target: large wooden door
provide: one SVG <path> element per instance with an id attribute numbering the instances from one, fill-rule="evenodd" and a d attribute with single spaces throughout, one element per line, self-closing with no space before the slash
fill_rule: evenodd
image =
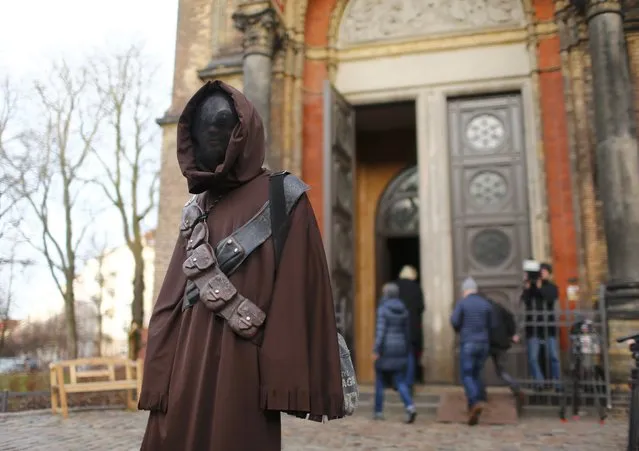
<path id="1" fill-rule="evenodd" d="M 478 284 L 480 290 L 495 301 L 502 303 L 515 313 L 519 307 L 518 302 L 522 280 L 522 261 L 530 256 L 531 250 L 523 120 L 521 97 L 518 93 L 478 98 L 452 99 L 449 103 L 449 134 L 451 157 L 451 204 L 454 258 L 455 292 L 459 293 L 460 285 L 465 277 L 472 276 Z M 507 367 L 514 376 L 521 375 L 527 366 L 519 349 L 512 349 L 509 354 Z M 491 362 L 487 366 L 486 381 L 491 384 L 497 382 Z"/>
<path id="2" fill-rule="evenodd" d="M 324 241 L 331 278 L 338 329 L 343 335 L 352 353 L 354 353 L 354 326 L 355 266 L 355 216 L 354 212 L 355 206 L 354 184 L 355 176 L 355 110 L 326 80 L 324 88 L 324 209 Z"/>

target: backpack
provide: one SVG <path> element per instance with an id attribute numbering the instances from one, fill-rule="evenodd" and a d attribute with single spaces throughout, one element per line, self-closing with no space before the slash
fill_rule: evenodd
<path id="1" fill-rule="evenodd" d="M 271 227 L 274 246 L 275 258 L 275 268 L 277 269 L 283 248 L 290 226 L 289 217 L 287 213 L 286 202 L 286 197 L 284 187 L 284 178 L 290 174 L 285 171 L 271 174 L 269 180 L 269 192 Z M 338 342 L 342 382 L 344 410 L 347 416 L 353 415 L 358 405 L 359 394 L 358 385 L 350 351 L 345 340 L 342 335 L 338 332 L 337 336 Z"/>
<path id="2" fill-rule="evenodd" d="M 492 317 L 490 335 L 490 342 L 491 348 L 506 350 L 510 348 L 512 344 L 512 336 L 515 335 L 515 319 L 513 313 L 503 305 L 490 299 L 486 299 L 492 304 Z"/>

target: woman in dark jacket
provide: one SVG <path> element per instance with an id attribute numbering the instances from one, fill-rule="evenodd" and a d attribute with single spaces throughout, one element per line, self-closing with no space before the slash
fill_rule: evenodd
<path id="1" fill-rule="evenodd" d="M 417 280 L 418 276 L 418 271 L 412 266 L 406 265 L 400 270 L 399 277 L 395 282 L 399 288 L 399 297 L 408 309 L 410 326 L 411 348 L 407 370 L 407 384 L 412 392 L 414 384 L 416 380 L 423 384 L 423 370 L 420 363 L 423 350 L 423 341 L 422 318 L 425 308 L 424 297 L 420 285 Z"/>
<path id="2" fill-rule="evenodd" d="M 382 289 L 382 299 L 377 311 L 376 336 L 373 354 L 375 362 L 376 377 L 375 398 L 375 410 L 374 415 L 375 419 L 383 419 L 383 408 L 385 380 L 390 379 L 397 390 L 406 408 L 407 415 L 406 422 L 411 423 L 415 422 L 416 412 L 406 380 L 406 372 L 411 347 L 410 342 L 410 329 L 409 314 L 404 304 L 399 298 L 399 287 L 393 283 L 387 283 Z"/>

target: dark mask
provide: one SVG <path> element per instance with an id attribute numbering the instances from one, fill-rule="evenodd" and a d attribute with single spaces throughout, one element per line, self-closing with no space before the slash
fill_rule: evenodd
<path id="1" fill-rule="evenodd" d="M 195 158 L 198 169 L 205 171 L 213 171 L 224 161 L 227 148 L 233 131 L 239 120 L 231 100 L 227 94 L 222 92 L 215 92 L 200 103 L 196 111 L 192 128 L 192 135 L 195 146 Z"/>

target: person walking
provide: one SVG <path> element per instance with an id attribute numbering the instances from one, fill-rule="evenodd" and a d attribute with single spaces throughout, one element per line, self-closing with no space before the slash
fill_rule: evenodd
<path id="1" fill-rule="evenodd" d="M 420 286 L 417 281 L 418 275 L 417 269 L 410 265 L 404 265 L 401 270 L 397 281 L 395 282 L 399 288 L 399 297 L 405 305 L 409 314 L 411 352 L 409 354 L 409 359 L 407 369 L 407 384 L 413 394 L 414 385 L 416 380 L 421 381 L 422 377 L 420 362 L 424 344 L 423 343 L 422 317 L 425 310 L 425 306 L 423 294 Z"/>
<path id="2" fill-rule="evenodd" d="M 469 277 L 462 283 L 463 298 L 456 305 L 451 317 L 451 324 L 460 337 L 460 367 L 461 377 L 468 403 L 468 424 L 472 426 L 477 424 L 485 404 L 485 392 L 481 378 L 481 373 L 490 350 L 490 332 L 492 325 L 492 306 L 488 301 L 478 294 L 478 287 L 473 278 Z"/>
<path id="3" fill-rule="evenodd" d="M 506 354 L 511 347 L 513 343 L 519 343 L 520 339 L 516 332 L 516 322 L 513 313 L 500 303 L 493 300 L 480 293 L 492 306 L 493 311 L 491 332 L 490 337 L 490 347 L 489 356 L 492 360 L 497 374 L 502 381 L 507 384 L 514 396 L 519 410 L 523 402 L 523 394 L 519 385 L 513 377 L 506 371 L 505 364 L 505 360 Z M 482 398 L 486 400 L 485 392 Z"/>
<path id="4" fill-rule="evenodd" d="M 404 304 L 399 298 L 399 287 L 394 283 L 387 283 L 382 288 L 382 299 L 377 310 L 376 333 L 373 354 L 376 375 L 375 390 L 374 419 L 383 420 L 384 389 L 387 381 L 391 381 L 398 392 L 406 409 L 406 423 L 414 423 L 417 414 L 410 391 L 406 381 L 406 373 L 409 359 L 410 347 L 409 313 Z"/>

